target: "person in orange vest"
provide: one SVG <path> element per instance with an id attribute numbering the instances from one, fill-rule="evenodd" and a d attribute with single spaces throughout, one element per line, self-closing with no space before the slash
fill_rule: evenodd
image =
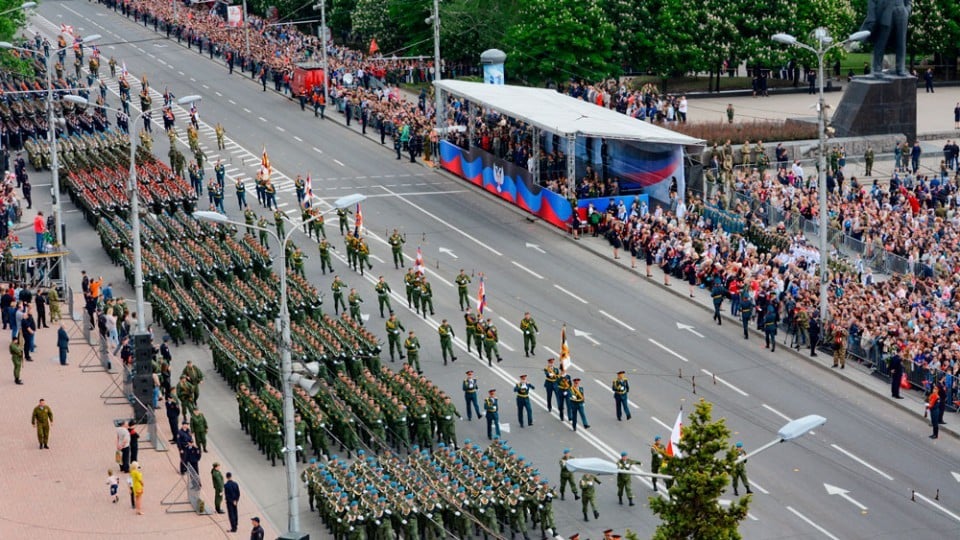
<path id="1" fill-rule="evenodd" d="M 313 98 L 312 96 L 315 117 L 319 116 L 322 119 L 324 119 L 325 103 L 324 97 L 322 89 L 315 87 L 313 93 Z"/>
<path id="2" fill-rule="evenodd" d="M 939 425 L 942 421 L 942 417 L 945 403 L 944 399 L 945 395 L 941 388 L 941 383 L 937 383 L 934 387 L 928 399 L 927 410 L 928 410 L 933 430 L 932 434 L 929 438 L 934 439 L 938 439 L 939 433 Z"/>

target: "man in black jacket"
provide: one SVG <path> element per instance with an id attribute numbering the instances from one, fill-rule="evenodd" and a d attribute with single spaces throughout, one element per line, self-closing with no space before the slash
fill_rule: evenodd
<path id="1" fill-rule="evenodd" d="M 224 493 L 227 504 L 227 511 L 231 528 L 229 532 L 237 532 L 238 522 L 238 503 L 240 496 L 240 492 L 238 484 L 232 478 L 232 473 L 227 471 L 226 476 L 227 481 L 224 485 Z"/>

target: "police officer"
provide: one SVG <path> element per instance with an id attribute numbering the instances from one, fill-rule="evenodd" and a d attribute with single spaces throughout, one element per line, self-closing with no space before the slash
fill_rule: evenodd
<path id="1" fill-rule="evenodd" d="M 656 435 L 650 449 L 651 453 L 651 463 L 650 472 L 654 474 L 659 474 L 664 461 L 664 457 L 666 454 L 666 449 L 662 444 L 660 435 Z M 652 477 L 653 489 L 654 491 L 658 491 L 657 484 L 658 477 Z"/>
<path id="2" fill-rule="evenodd" d="M 713 319 L 720 325 L 722 324 L 722 319 L 720 313 L 721 307 L 726 291 L 720 279 L 716 279 L 711 291 L 711 295 L 713 303 L 714 309 Z"/>
<path id="3" fill-rule="evenodd" d="M 418 374 L 422 373 L 419 358 L 420 343 L 413 330 L 412 329 L 404 342 L 404 347 L 407 353 L 407 364 L 416 369 Z"/>
<path id="4" fill-rule="evenodd" d="M 568 483 L 576 501 L 580 499 L 573 472 L 572 472 L 566 468 L 566 461 L 573 458 L 570 448 L 565 448 L 559 462 L 560 466 L 560 494 L 561 500 L 565 500 L 565 491 Z"/>
<path id="5" fill-rule="evenodd" d="M 469 311 L 468 286 L 471 282 L 471 278 L 465 274 L 464 269 L 461 269 L 455 280 L 458 290 L 458 298 L 461 311 L 465 310 L 465 309 Z"/>
<path id="6" fill-rule="evenodd" d="M 740 314 L 742 322 L 744 337 L 744 339 L 749 339 L 748 326 L 753 314 L 754 304 L 748 292 L 744 290 L 741 295 L 740 308 Z"/>
<path id="7" fill-rule="evenodd" d="M 483 415 L 480 411 L 477 398 L 478 382 L 472 370 L 465 371 L 466 378 L 463 381 L 462 385 L 466 406 L 468 421 L 472 420 L 472 412 L 475 412 L 478 419 L 483 418 Z"/>
<path id="8" fill-rule="evenodd" d="M 490 389 L 488 392 L 488 396 L 485 400 L 484 409 L 486 418 L 488 439 L 492 440 L 495 432 L 498 439 L 501 435 L 499 423 L 499 406 L 495 389 Z"/>
<path id="9" fill-rule="evenodd" d="M 619 500 L 619 504 L 623 505 L 623 495 L 626 494 L 630 506 L 634 506 L 632 486 L 632 475 L 628 473 L 634 465 L 641 466 L 640 461 L 629 459 L 627 451 L 622 451 L 621 456 L 617 463 L 618 471 L 626 471 L 617 473 L 617 492 Z"/>
<path id="10" fill-rule="evenodd" d="M 734 495 L 739 497 L 738 488 L 738 483 L 742 482 L 748 495 L 752 493 L 745 470 L 745 466 L 746 460 L 744 458 L 747 454 L 743 447 L 743 443 L 738 441 L 735 446 L 734 450 L 737 456 L 738 461 L 734 464 L 731 476 L 732 478 Z"/>
<path id="11" fill-rule="evenodd" d="M 543 369 L 545 378 L 544 385 L 548 409 L 548 413 L 552 411 L 552 403 L 554 396 L 557 391 L 557 384 L 560 373 L 559 369 L 555 365 L 555 358 L 548 358 L 546 367 Z M 557 398 L 559 407 L 559 395 Z"/>
<path id="12" fill-rule="evenodd" d="M 520 323 L 520 328 L 523 334 L 524 350 L 526 357 L 529 357 L 533 353 L 535 356 L 536 336 L 539 330 L 530 313 L 526 312 Z"/>
<path id="13" fill-rule="evenodd" d="M 585 521 L 589 521 L 588 512 L 588 508 L 592 505 L 594 518 L 598 520 L 599 514 L 595 502 L 595 486 L 602 483 L 597 477 L 589 473 L 585 473 L 581 478 L 579 484 L 581 490 L 583 494 L 582 499 L 582 510 Z"/>
<path id="14" fill-rule="evenodd" d="M 396 268 L 404 267 L 404 263 L 402 251 L 402 246 L 405 242 L 405 237 L 400 235 L 397 229 L 394 229 L 393 233 L 389 238 L 388 242 L 391 248 L 394 263 Z"/>
<path id="15" fill-rule="evenodd" d="M 400 339 L 401 331 L 406 331 L 401 322 L 396 317 L 395 315 L 391 310 L 389 319 L 386 321 L 385 326 L 388 338 L 388 347 L 392 363 L 394 360 L 394 350 L 395 348 L 402 361 L 405 357 L 402 352 Z"/>
<path id="16" fill-rule="evenodd" d="M 520 378 L 519 382 L 515 384 L 514 389 L 516 396 L 516 401 L 518 412 L 518 419 L 520 427 L 524 428 L 524 411 L 526 411 L 527 423 L 531 426 L 533 425 L 532 416 L 532 409 L 530 401 L 530 391 L 534 389 L 533 385 L 527 382 L 527 374 L 522 374 Z"/>
<path id="17" fill-rule="evenodd" d="M 379 280 L 375 286 L 375 290 L 377 294 L 379 309 L 381 317 L 384 318 L 384 306 L 386 306 L 388 312 L 393 313 L 389 296 L 391 292 L 390 286 L 385 281 L 383 276 L 379 276 Z"/>
<path id="18" fill-rule="evenodd" d="M 454 354 L 452 344 L 453 338 L 455 337 L 453 328 L 446 319 L 443 319 L 441 324 L 438 328 L 439 339 L 444 365 L 447 365 L 447 359 L 448 353 L 454 363 L 458 359 Z"/>
<path id="19" fill-rule="evenodd" d="M 632 418 L 629 408 L 629 400 L 628 396 L 629 388 L 629 382 L 625 376 L 625 371 L 619 371 L 616 378 L 612 384 L 612 389 L 614 393 L 617 419 L 621 422 L 624 413 L 628 421 Z"/>
<path id="20" fill-rule="evenodd" d="M 809 322 L 810 355 L 812 357 L 817 357 L 816 348 L 819 343 L 821 330 L 821 323 L 818 312 L 814 310 L 813 316 Z"/>

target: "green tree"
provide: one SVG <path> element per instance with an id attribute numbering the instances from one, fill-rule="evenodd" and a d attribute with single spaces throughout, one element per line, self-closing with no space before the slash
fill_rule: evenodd
<path id="1" fill-rule="evenodd" d="M 479 63 L 479 56 L 483 51 L 493 48 L 503 48 L 505 30 L 511 26 L 516 17 L 517 5 L 516 0 L 452 0 L 440 3 L 441 15 L 441 52 L 444 58 L 451 62 L 461 61 L 475 65 Z"/>
<path id="2" fill-rule="evenodd" d="M 506 70 L 512 74 L 533 83 L 539 83 L 549 79 L 583 78 L 589 81 L 598 81 L 617 73 L 612 47 L 615 27 L 606 17 L 597 0 L 522 0 L 519 4 L 517 22 L 507 31 L 505 51 L 508 55 Z"/>
<path id="3" fill-rule="evenodd" d="M 397 27 L 391 20 L 389 16 L 390 6 L 390 0 L 357 0 L 352 16 L 352 26 L 353 32 L 358 39 L 360 43 L 369 43 L 371 39 L 376 39 L 382 52 L 387 53 L 395 48 L 398 44 Z"/>
<path id="4" fill-rule="evenodd" d="M 738 529 L 739 523 L 746 518 L 750 501 L 749 495 L 734 501 L 727 508 L 721 507 L 718 501 L 722 491 L 728 484 L 737 456 L 735 451 L 728 443 L 730 432 L 723 419 L 712 421 L 712 404 L 701 399 L 685 424 L 679 446 L 682 456 L 668 459 L 664 472 L 674 477 L 674 484 L 669 490 L 669 501 L 658 497 L 650 497 L 650 507 L 662 520 L 654 535 L 655 540 L 699 539 L 706 538 L 717 540 L 736 540 L 741 538 Z"/>
<path id="5" fill-rule="evenodd" d="M 16 9 L 23 4 L 23 0 L 0 0 L 0 12 L 7 12 L 0 19 L 0 41 L 13 41 L 18 31 L 24 27 L 26 20 L 27 10 Z M 1 51 L 0 56 L 0 71 L 17 73 L 31 77 L 34 73 L 32 62 L 20 59 L 11 51 Z"/>
<path id="6" fill-rule="evenodd" d="M 914 0 L 908 26 L 907 49 L 910 64 L 915 65 L 927 55 L 934 56 L 936 64 L 951 64 L 943 57 L 953 51 L 952 59 L 956 59 L 956 44 L 960 39 L 960 24 L 955 16 L 948 15 L 956 12 L 957 6 L 954 0 Z"/>
<path id="7" fill-rule="evenodd" d="M 342 38 L 346 41 L 351 35 L 352 31 L 352 15 L 356 7 L 357 0 L 331 0 L 327 6 L 327 22 L 331 29 L 331 36 L 335 38 Z"/>

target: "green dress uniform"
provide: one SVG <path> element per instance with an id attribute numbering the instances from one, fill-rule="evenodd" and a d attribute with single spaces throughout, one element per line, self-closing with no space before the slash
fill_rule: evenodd
<path id="1" fill-rule="evenodd" d="M 520 328 L 523 334 L 524 352 L 528 358 L 531 354 L 535 354 L 536 340 L 536 335 L 539 331 L 535 321 L 528 313 L 520 322 Z"/>
<path id="2" fill-rule="evenodd" d="M 407 363 L 416 369 L 418 373 L 422 373 L 422 372 L 419 360 L 419 354 L 420 344 L 418 339 L 411 330 L 409 336 L 404 342 L 404 347 L 407 353 Z"/>
<path id="3" fill-rule="evenodd" d="M 485 327 L 483 340 L 484 348 L 488 361 L 488 365 L 492 365 L 492 357 L 495 356 L 498 362 L 503 361 L 499 353 L 498 342 L 499 341 L 497 328 L 491 323 Z"/>
<path id="4" fill-rule="evenodd" d="M 745 469 L 746 459 L 735 463 L 731 472 L 734 495 L 739 496 L 738 489 L 738 485 L 741 481 L 746 489 L 746 493 L 751 495 L 752 491 L 749 485 Z M 742 446 L 742 443 L 737 443 L 734 449 L 738 459 L 740 459 L 748 454 L 747 453 Z"/>
<path id="5" fill-rule="evenodd" d="M 444 364 L 447 365 L 447 359 L 448 353 L 454 363 L 457 359 L 453 351 L 452 343 L 455 336 L 452 326 L 444 320 L 444 321 L 438 328 L 441 351 Z"/>
<path id="6" fill-rule="evenodd" d="M 211 471 L 211 474 L 215 496 L 215 510 L 218 514 L 224 512 L 221 508 L 223 500 L 224 490 L 224 479 L 222 474 L 215 464 Z"/>
<path id="7" fill-rule="evenodd" d="M 585 521 L 589 521 L 588 512 L 588 508 L 592 507 L 594 519 L 599 519 L 599 513 L 596 507 L 595 500 L 596 495 L 595 490 L 597 485 L 602 483 L 597 477 L 590 473 L 586 473 L 581 478 L 579 484 L 582 494 L 582 510 Z"/>
<path id="8" fill-rule="evenodd" d="M 617 492 L 619 500 L 619 504 L 623 505 L 623 495 L 626 494 L 629 502 L 629 506 L 634 506 L 632 484 L 632 476 L 626 472 L 617 474 Z M 629 459 L 626 452 L 621 452 L 621 459 L 617 461 L 617 467 L 619 471 L 630 471 L 633 465 L 641 466 L 640 461 Z"/>
<path id="9" fill-rule="evenodd" d="M 384 318 L 384 307 L 386 306 L 388 312 L 392 312 L 392 308 L 389 296 L 391 292 L 390 286 L 381 278 L 375 286 L 375 290 L 377 294 L 379 310 L 380 312 L 381 318 Z"/>
<path id="10" fill-rule="evenodd" d="M 471 348 L 476 338 L 477 317 L 468 311 L 464 316 L 466 339 L 468 354 L 471 352 Z M 478 353 L 479 351 L 479 345 L 478 347 Z"/>
<path id="11" fill-rule="evenodd" d="M 298 247 L 291 255 L 291 265 L 294 272 L 304 278 L 305 278 L 304 263 L 304 259 L 305 257 L 300 249 Z"/>
<path id="12" fill-rule="evenodd" d="M 9 346 L 9 349 L 13 366 L 13 374 L 15 379 L 15 383 L 22 384 L 20 376 L 24 357 L 23 349 L 17 340 L 12 340 Z"/>
<path id="13" fill-rule="evenodd" d="M 364 265 L 368 269 L 372 269 L 372 264 L 370 264 L 369 259 L 370 252 L 369 247 L 365 239 L 360 238 L 356 240 L 356 246 L 357 260 L 360 270 L 362 276 L 364 273 Z"/>
<path id="14" fill-rule="evenodd" d="M 348 231 L 345 240 L 345 247 L 349 265 L 353 270 L 357 270 L 357 243 L 355 238 L 352 233 Z"/>
<path id="15" fill-rule="evenodd" d="M 317 240 L 320 240 L 321 238 L 326 239 L 324 217 L 321 213 L 316 213 L 317 217 L 311 222 L 311 226 L 312 234 L 316 236 Z"/>
<path id="16" fill-rule="evenodd" d="M 478 314 L 474 327 L 474 339 L 479 358 L 483 360 L 483 351 L 482 347 L 486 332 L 485 333 L 486 328 L 483 320 Z"/>
<path id="17" fill-rule="evenodd" d="M 348 285 L 338 277 L 335 278 L 331 285 L 331 290 L 333 293 L 333 302 L 335 310 L 335 314 L 339 315 L 339 310 L 342 309 L 346 310 L 348 306 L 344 303 L 343 294 L 343 289 Z"/>
<path id="18" fill-rule="evenodd" d="M 429 307 L 430 315 L 435 315 L 432 299 L 432 286 L 424 277 L 420 281 L 420 307 L 424 318 L 426 317 L 428 305 Z"/>
<path id="19" fill-rule="evenodd" d="M 457 411 L 455 406 L 450 402 L 449 396 L 439 407 L 439 411 L 437 421 L 437 430 L 440 441 L 448 445 L 456 445 L 456 438 L 454 417 L 459 418 L 461 417 Z"/>
<path id="20" fill-rule="evenodd" d="M 571 491 L 578 501 L 580 498 L 573 472 L 572 472 L 566 468 L 566 461 L 573 458 L 568 449 L 565 449 L 563 455 L 559 460 L 560 470 L 560 494 L 561 500 L 565 500 L 565 493 L 567 485 L 569 484 Z"/>
<path id="21" fill-rule="evenodd" d="M 350 210 L 344 208 L 340 209 L 337 209 L 337 213 L 341 235 L 344 235 L 346 231 L 349 231 L 348 215 L 352 213 Z"/>
<path id="22" fill-rule="evenodd" d="M 36 427 L 38 440 L 41 447 L 48 448 L 50 425 L 53 420 L 53 416 L 52 411 L 48 405 L 42 403 L 36 406 L 33 411 L 31 418 L 31 424 Z"/>
<path id="23" fill-rule="evenodd" d="M 244 220 L 246 227 L 246 234 L 253 235 L 254 231 L 253 227 L 256 221 L 256 215 L 251 209 L 247 208 L 244 212 Z"/>
<path id="24" fill-rule="evenodd" d="M 350 317 L 359 324 L 363 326 L 363 322 L 360 310 L 360 305 L 363 301 L 359 294 L 355 290 L 348 295 L 348 301 L 350 313 Z"/>
<path id="25" fill-rule="evenodd" d="M 394 352 L 395 348 L 401 360 L 405 358 L 401 348 L 401 332 L 406 330 L 400 321 L 393 315 L 385 322 L 385 329 L 387 333 L 388 341 L 388 349 L 390 354 L 391 362 L 394 362 Z"/>
<path id="26" fill-rule="evenodd" d="M 200 412 L 195 412 L 191 414 L 190 423 L 190 428 L 193 433 L 198 448 L 200 448 L 203 452 L 207 452 L 207 439 L 208 425 L 205 416 Z"/>
<path id="27" fill-rule="evenodd" d="M 325 237 L 318 243 L 318 250 L 320 255 L 321 269 L 324 276 L 327 270 L 333 272 L 331 260 L 330 250 L 332 247 L 327 241 Z"/>
<path id="28" fill-rule="evenodd" d="M 665 448 L 661 443 L 658 435 L 651 446 L 651 463 L 650 472 L 656 474 L 660 473 L 665 462 L 666 452 Z M 658 491 L 657 483 L 658 477 L 652 477 L 653 489 L 654 491 Z"/>
<path id="29" fill-rule="evenodd" d="M 262 246 L 266 247 L 268 244 L 268 229 L 269 224 L 265 217 L 262 217 L 257 221 L 259 242 Z"/>
<path id="30" fill-rule="evenodd" d="M 468 295 L 468 286 L 471 282 L 471 278 L 465 274 L 463 270 L 461 269 L 460 273 L 456 276 L 455 281 L 457 285 L 459 303 L 461 311 L 470 306 Z"/>
<path id="31" fill-rule="evenodd" d="M 407 273 L 404 276 L 404 280 L 406 296 L 408 303 L 408 308 L 412 308 L 413 290 L 418 286 L 418 276 L 414 273 L 413 269 L 409 269 Z M 419 313 L 419 303 L 416 309 Z"/>
<path id="32" fill-rule="evenodd" d="M 399 234 L 397 230 L 394 230 L 393 234 L 389 238 L 388 242 L 391 248 L 394 263 L 396 268 L 404 267 L 404 263 L 402 251 L 402 246 L 405 242 L 405 238 Z"/>
<path id="33" fill-rule="evenodd" d="M 874 150 L 869 146 L 865 153 L 864 158 L 865 172 L 865 176 L 872 176 L 872 168 L 874 163 L 875 155 Z"/>
<path id="34" fill-rule="evenodd" d="M 275 210 L 273 215 L 274 217 L 274 223 L 276 231 L 278 238 L 283 239 L 285 235 L 284 214 L 278 210 Z"/>

